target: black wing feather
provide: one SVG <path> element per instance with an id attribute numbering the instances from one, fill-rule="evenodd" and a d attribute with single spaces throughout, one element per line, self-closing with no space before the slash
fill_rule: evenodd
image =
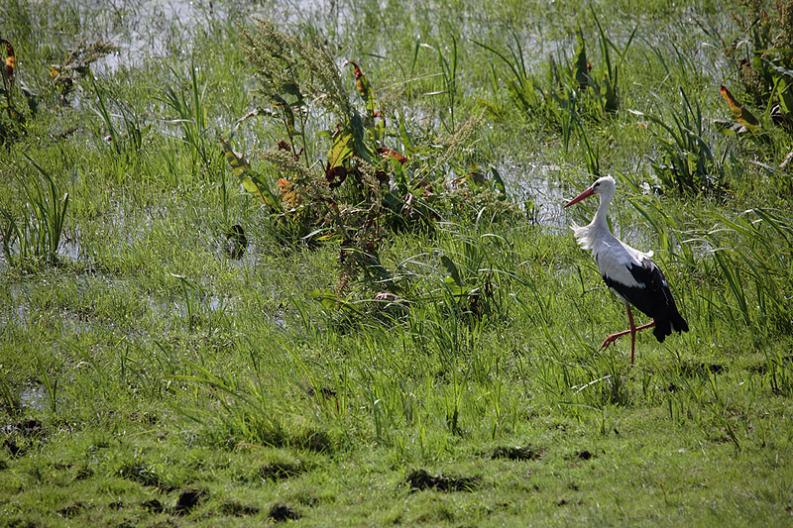
<path id="1" fill-rule="evenodd" d="M 661 270 L 650 259 L 645 259 L 642 265 L 631 265 L 629 270 L 634 279 L 645 287 L 631 287 L 604 276 L 603 278 L 607 285 L 644 314 L 654 319 L 656 323 L 654 333 L 659 342 L 663 342 L 666 336 L 671 335 L 672 331 L 688 331 L 688 325 L 684 318 L 680 315 L 668 284 Z"/>

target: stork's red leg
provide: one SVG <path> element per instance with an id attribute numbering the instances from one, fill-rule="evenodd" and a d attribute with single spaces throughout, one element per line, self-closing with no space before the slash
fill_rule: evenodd
<path id="1" fill-rule="evenodd" d="M 634 363 L 635 350 L 636 338 L 636 328 L 633 317 L 632 312 L 630 305 L 626 303 L 627 314 L 629 322 L 629 327 L 631 338 L 631 351 L 630 360 L 632 366 Z"/>
<path id="2" fill-rule="evenodd" d="M 607 335 L 603 342 L 601 346 L 601 350 L 608 348 L 612 344 L 619 338 L 630 333 L 632 331 L 629 329 L 627 330 Z"/>
<path id="3" fill-rule="evenodd" d="M 619 338 L 632 332 L 630 329 L 623 331 L 608 335 L 603 342 L 601 346 L 601 350 L 607 348 L 612 344 Z M 655 320 L 635 328 L 634 332 L 637 333 L 641 331 L 655 326 Z"/>

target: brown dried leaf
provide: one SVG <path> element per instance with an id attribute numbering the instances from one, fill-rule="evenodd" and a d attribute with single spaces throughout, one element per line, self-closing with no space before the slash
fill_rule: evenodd
<path id="1" fill-rule="evenodd" d="M 350 61 L 347 63 L 353 67 L 356 89 L 363 100 L 369 113 L 370 117 L 377 117 L 381 115 L 376 109 L 376 103 L 374 95 L 368 80 L 360 68 L 355 62 Z"/>
<path id="2" fill-rule="evenodd" d="M 722 85 L 720 88 L 720 93 L 726 102 L 737 122 L 751 131 L 755 131 L 759 126 L 759 122 L 754 115 L 737 101 L 726 86 Z"/>
<path id="3" fill-rule="evenodd" d="M 401 164 L 405 164 L 408 160 L 404 155 L 397 151 L 387 147 L 378 147 L 377 152 L 384 158 L 389 158 L 393 159 L 397 161 Z"/>
<path id="4" fill-rule="evenodd" d="M 13 47 L 10 42 L 4 39 L 0 39 L 0 44 L 4 44 L 6 49 L 5 68 L 5 72 L 6 76 L 9 80 L 13 80 L 14 75 L 16 67 L 16 58 L 15 53 Z"/>

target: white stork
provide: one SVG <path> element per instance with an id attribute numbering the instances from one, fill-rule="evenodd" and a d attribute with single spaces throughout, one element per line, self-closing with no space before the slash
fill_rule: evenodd
<path id="1" fill-rule="evenodd" d="M 655 326 L 654 335 L 660 343 L 674 331 L 688 331 L 689 326 L 678 310 L 664 275 L 651 259 L 652 252 L 644 253 L 629 246 L 612 235 L 607 224 L 608 207 L 615 193 L 615 181 L 610 175 L 598 179 L 589 187 L 567 203 L 565 209 L 593 195 L 600 195 L 600 204 L 592 221 L 586 226 L 571 226 L 578 243 L 583 249 L 592 251 L 603 279 L 607 285 L 626 305 L 629 329 L 608 335 L 602 343 L 601 349 L 605 349 L 619 338 L 627 334 L 631 334 L 631 365 L 634 361 L 636 333 Z M 654 320 L 637 327 L 634 323 L 631 304 Z"/>

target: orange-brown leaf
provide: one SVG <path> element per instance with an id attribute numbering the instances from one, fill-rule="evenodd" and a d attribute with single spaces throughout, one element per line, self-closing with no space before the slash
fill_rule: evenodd
<path id="1" fill-rule="evenodd" d="M 726 102 L 737 122 L 750 130 L 754 130 L 759 126 L 759 122 L 755 116 L 745 107 L 738 102 L 726 86 L 722 85 L 720 88 L 720 93 Z"/>
<path id="2" fill-rule="evenodd" d="M 401 164 L 405 164 L 408 160 L 404 155 L 397 151 L 387 147 L 378 147 L 377 152 L 384 158 L 389 158 L 393 159 L 397 161 Z"/>
<path id="3" fill-rule="evenodd" d="M 300 206 L 301 200 L 292 182 L 286 178 L 279 178 L 276 183 L 281 194 L 281 201 L 291 209 L 295 209 Z"/>
<path id="4" fill-rule="evenodd" d="M 375 109 L 376 104 L 373 92 L 367 78 L 363 73 L 360 67 L 354 61 L 349 61 L 348 64 L 352 66 L 355 80 L 356 89 L 364 102 L 371 117 L 376 117 L 379 112 Z"/>
<path id="5" fill-rule="evenodd" d="M 6 77 L 9 79 L 13 79 L 14 74 L 16 67 L 16 58 L 13 47 L 9 41 L 2 39 L 0 43 L 4 44 L 6 50 L 5 69 Z"/>
<path id="6" fill-rule="evenodd" d="M 354 76 L 357 82 L 362 76 L 363 78 L 363 73 L 359 66 L 355 62 L 351 61 L 347 62 L 353 66 L 354 72 Z"/>
<path id="7" fill-rule="evenodd" d="M 368 100 L 369 95 L 369 91 L 367 81 L 366 83 L 366 78 L 357 63 L 350 61 L 347 63 L 353 67 L 356 89 L 364 100 Z"/>

